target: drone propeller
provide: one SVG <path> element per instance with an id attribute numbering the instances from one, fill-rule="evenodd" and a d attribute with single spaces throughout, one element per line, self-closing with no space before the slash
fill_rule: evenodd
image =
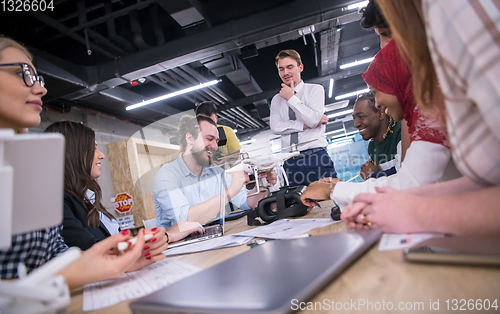
<path id="1" fill-rule="evenodd" d="M 261 147 L 259 148 L 258 148 L 250 150 L 243 152 L 236 152 L 223 157 L 217 158 L 217 161 L 221 161 L 233 158 L 246 153 L 247 154 L 253 151 L 261 150 L 263 148 Z M 300 147 L 300 146 L 308 144 L 317 140 L 318 139 L 313 139 L 311 140 L 295 144 L 294 143 L 295 147 Z M 282 151 L 293 147 L 293 146 L 294 145 L 283 148 L 282 147 Z M 259 157 L 257 156 L 256 156 L 254 157 Z"/>
<path id="2" fill-rule="evenodd" d="M 234 152 L 236 153 L 232 153 L 226 156 L 221 157 L 216 160 L 217 161 L 221 161 L 237 157 L 242 153 L 239 152 Z"/>

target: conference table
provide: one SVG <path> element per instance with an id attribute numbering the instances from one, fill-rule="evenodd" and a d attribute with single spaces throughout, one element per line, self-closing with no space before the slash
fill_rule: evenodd
<path id="1" fill-rule="evenodd" d="M 301 304 L 291 302 L 291 309 L 306 313 L 325 313 L 334 311 L 343 313 L 402 312 L 409 311 L 447 313 L 463 310 L 470 312 L 500 312 L 500 268 L 408 263 L 403 260 L 402 249 L 387 251 L 378 251 L 378 242 L 341 274 L 324 287 L 312 298 Z M 248 245 L 239 246 L 172 257 L 203 269 L 208 268 L 251 249 Z M 321 208 L 315 207 L 304 216 L 299 218 L 330 218 L 331 201 L 320 202 Z M 342 232 L 348 232 L 345 225 L 341 222 L 309 231 L 312 236 Z M 72 292 L 71 301 L 66 313 L 82 313 L 83 289 Z M 246 217 L 226 223 L 226 234 L 232 234 L 253 228 L 248 226 Z M 132 313 L 128 305 L 133 300 L 128 300 L 104 309 L 94 311 L 90 313 Z M 489 307 L 489 311 L 484 311 L 485 307 Z"/>

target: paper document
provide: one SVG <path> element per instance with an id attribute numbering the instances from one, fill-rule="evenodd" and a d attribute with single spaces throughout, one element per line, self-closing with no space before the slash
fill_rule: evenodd
<path id="1" fill-rule="evenodd" d="M 285 239 L 297 236 L 305 232 L 307 232 L 313 229 L 326 226 L 338 222 L 328 218 L 323 218 L 319 219 L 284 219 L 276 221 L 268 225 L 259 227 L 235 234 L 235 236 L 248 236 L 265 238 L 272 239 Z"/>
<path id="2" fill-rule="evenodd" d="M 121 278 L 90 284 L 84 286 L 83 301 L 83 311 L 90 311 L 108 307 L 126 300 L 145 296 L 191 275 L 202 269 L 174 259 L 167 259 L 153 264 L 138 271 L 124 274 Z"/>
<path id="3" fill-rule="evenodd" d="M 246 237 L 242 237 L 230 235 L 207 240 L 185 245 L 172 248 L 167 250 L 163 252 L 167 257 L 176 255 L 185 254 L 204 251 L 235 246 L 238 246 L 246 243 L 252 239 L 252 236 Z"/>
<path id="4" fill-rule="evenodd" d="M 438 233 L 411 233 L 407 234 L 383 234 L 379 244 L 379 251 L 393 250 L 398 249 L 408 248 L 426 240 L 437 237 L 444 237 L 444 234 Z"/>

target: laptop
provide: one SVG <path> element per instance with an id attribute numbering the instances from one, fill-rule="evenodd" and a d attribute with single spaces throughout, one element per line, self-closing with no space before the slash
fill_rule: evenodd
<path id="1" fill-rule="evenodd" d="M 270 241 L 184 279 L 129 304 L 133 313 L 239 313 L 243 314 L 266 313 L 287 313 L 292 311 L 291 300 L 306 301 L 354 262 L 380 238 L 381 232 L 377 230 L 367 231 L 340 233 L 288 240 L 280 240 Z"/>
<path id="2" fill-rule="evenodd" d="M 174 243 L 169 244 L 169 248 L 172 248 L 185 245 L 207 240 L 222 236 L 223 236 L 224 232 L 225 216 L 225 189 L 226 185 L 225 178 L 225 171 L 223 171 L 221 175 L 220 190 L 220 208 L 219 219 L 214 220 L 220 222 L 216 225 L 205 227 L 205 232 L 201 234 L 199 233 L 194 233 L 181 240 Z"/>

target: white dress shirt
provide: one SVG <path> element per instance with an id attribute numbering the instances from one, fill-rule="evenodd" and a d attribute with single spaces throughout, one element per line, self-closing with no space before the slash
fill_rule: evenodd
<path id="1" fill-rule="evenodd" d="M 298 131 L 298 143 L 300 143 L 315 139 L 315 141 L 299 147 L 300 152 L 311 148 L 326 147 L 328 143 L 325 138 L 325 133 L 326 125 L 317 126 L 320 121 L 325 109 L 325 93 L 322 85 L 314 84 L 307 84 L 302 81 L 295 88 L 296 94 L 287 101 L 277 94 L 273 98 L 271 103 L 270 122 L 270 126 L 273 133 L 281 136 L 281 146 L 283 152 L 288 152 L 290 149 L 283 149 L 290 147 L 290 134 Z M 289 120 L 289 107 L 295 112 L 296 120 Z M 302 130 L 305 123 L 310 129 Z"/>
<path id="2" fill-rule="evenodd" d="M 106 228 L 110 234 L 111 235 L 113 235 L 119 232 L 119 225 L 116 219 L 111 220 L 111 219 L 106 216 L 101 212 L 99 212 L 99 216 L 100 220 Z M 91 190 L 88 189 L 86 193 L 87 197 L 92 204 L 95 202 L 95 193 Z"/>

